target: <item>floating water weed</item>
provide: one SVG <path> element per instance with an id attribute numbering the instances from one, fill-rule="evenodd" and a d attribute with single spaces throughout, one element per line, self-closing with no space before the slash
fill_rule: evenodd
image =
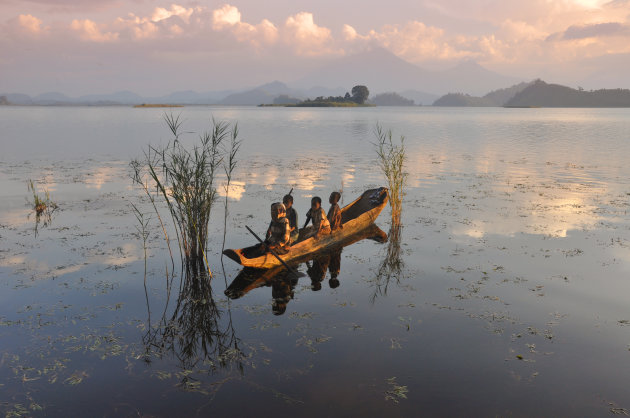
<path id="1" fill-rule="evenodd" d="M 406 399 L 409 391 L 407 387 L 408 386 L 398 385 L 396 381 L 396 377 L 391 377 L 393 378 L 386 379 L 389 386 L 389 389 L 385 391 L 385 401 L 392 401 L 397 404 L 402 399 Z"/>

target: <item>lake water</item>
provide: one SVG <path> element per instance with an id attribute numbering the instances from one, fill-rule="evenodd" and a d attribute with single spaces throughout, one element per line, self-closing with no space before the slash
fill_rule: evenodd
<path id="1" fill-rule="evenodd" d="M 209 264 L 215 274 L 201 304 L 177 304 L 179 293 L 191 292 L 173 272 L 158 220 L 151 216 L 146 279 L 143 248 L 130 202 L 149 214 L 152 210 L 130 179 L 129 161 L 140 156 L 148 144 L 165 144 L 170 138 L 162 117 L 164 110 L 115 107 L 0 107 L 0 410 L 4 415 L 79 416 L 603 416 L 630 413 L 630 214 L 630 109 L 514 109 L 400 108 L 324 109 L 189 107 L 180 109 L 186 131 L 199 133 L 210 126 L 210 118 L 238 122 L 243 142 L 229 203 L 226 248 L 239 248 L 253 243 L 245 224 L 262 234 L 268 222 L 269 206 L 294 187 L 295 205 L 302 223 L 311 197 L 343 188 L 344 205 L 371 187 L 387 185 L 376 164 L 373 131 L 376 123 L 406 137 L 408 182 L 404 204 L 399 270 L 382 271 L 389 245 L 365 239 L 342 249 L 337 288 L 328 273 L 320 283 L 305 276 L 287 286 L 261 286 L 232 301 L 223 292 L 240 273 L 240 265 L 220 257 L 224 213 L 220 200 L 211 216 Z M 59 205 L 47 224 L 36 224 L 26 183 L 30 178 Z M 274 298 L 288 301 L 283 315 L 274 315 Z M 386 207 L 376 224 L 389 231 L 389 211 Z M 179 325 L 170 334 L 164 326 L 171 319 Z M 198 136 L 190 133 L 182 141 L 192 145 Z"/>

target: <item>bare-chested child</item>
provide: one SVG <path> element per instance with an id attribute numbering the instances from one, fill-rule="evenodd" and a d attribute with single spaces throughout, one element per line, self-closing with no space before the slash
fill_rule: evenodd
<path id="1" fill-rule="evenodd" d="M 331 205 L 330 209 L 329 209 L 327 217 L 329 221 L 331 229 L 333 232 L 339 229 L 343 228 L 341 217 L 341 210 L 338 204 L 338 202 L 341 196 L 339 192 L 332 192 L 329 198 L 329 202 Z"/>
<path id="2" fill-rule="evenodd" d="M 298 237 L 299 233 L 298 224 L 298 218 L 297 211 L 292 207 L 293 203 L 293 196 L 290 194 L 286 194 L 283 199 L 283 203 L 286 209 L 286 216 L 289 221 L 291 241 L 292 243 L 296 241 Z"/>
<path id="3" fill-rule="evenodd" d="M 307 218 L 304 227 L 306 227 L 309 221 L 312 220 L 312 229 L 306 232 L 305 237 L 310 237 L 312 236 L 317 237 L 323 234 L 329 234 L 331 231 L 330 224 L 327 218 L 324 210 L 321 206 L 321 197 L 316 196 L 311 199 L 311 209 L 307 212 L 306 217 Z"/>

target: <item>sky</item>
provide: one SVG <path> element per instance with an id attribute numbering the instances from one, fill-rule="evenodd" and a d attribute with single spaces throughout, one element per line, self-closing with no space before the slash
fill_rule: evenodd
<path id="1" fill-rule="evenodd" d="M 428 69 L 449 68 L 464 60 L 473 60 L 493 71 L 527 80 L 537 78 L 574 86 L 581 82 L 587 88 L 630 87 L 630 18 L 630 0 L 390 0 L 386 1 L 364 0 L 232 0 L 228 2 L 209 0 L 0 0 L 0 92 L 35 94 L 57 90 L 72 96 L 130 90 L 143 95 L 158 95 L 180 90 L 208 91 L 241 88 L 278 80 L 289 83 L 343 56 L 356 54 L 376 46 L 385 48 L 406 61 Z"/>

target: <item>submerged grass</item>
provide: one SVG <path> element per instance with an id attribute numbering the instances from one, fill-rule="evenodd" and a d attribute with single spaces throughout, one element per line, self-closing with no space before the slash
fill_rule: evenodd
<path id="1" fill-rule="evenodd" d="M 235 164 L 238 147 L 225 151 L 224 144 L 230 137 L 237 145 L 238 125 L 212 119 L 212 128 L 199 136 L 200 143 L 189 149 L 184 146 L 180 140 L 183 122 L 179 115 L 167 114 L 163 117 L 174 138 L 166 145 L 161 147 L 149 146 L 142 160 L 131 161 L 134 182 L 140 186 L 149 198 L 159 219 L 170 250 L 170 240 L 158 209 L 158 203 L 163 203 L 167 207 L 173 223 L 179 245 L 182 262 L 186 267 L 205 265 L 211 278 L 212 276 L 207 260 L 206 251 L 208 240 L 208 227 L 213 205 L 216 200 L 217 194 L 215 183 L 217 172 L 226 156 Z"/>

